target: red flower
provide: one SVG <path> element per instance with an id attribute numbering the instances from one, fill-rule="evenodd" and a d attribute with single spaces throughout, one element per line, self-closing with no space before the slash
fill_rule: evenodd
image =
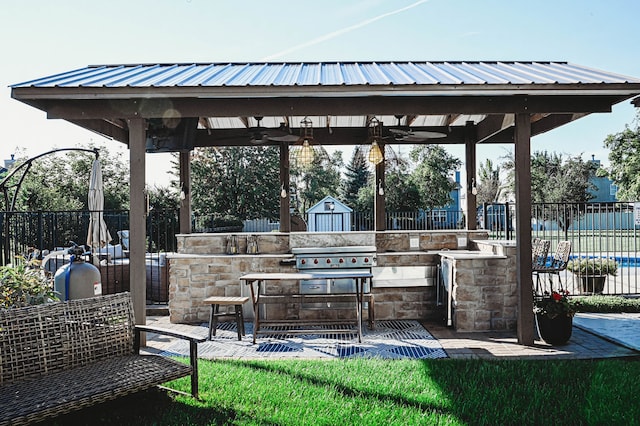
<path id="1" fill-rule="evenodd" d="M 554 291 L 552 294 L 552 298 L 556 301 L 560 301 L 562 299 L 562 295 L 557 292 Z"/>

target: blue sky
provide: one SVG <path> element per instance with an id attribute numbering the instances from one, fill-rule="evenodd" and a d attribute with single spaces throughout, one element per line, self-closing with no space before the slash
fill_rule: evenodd
<path id="1" fill-rule="evenodd" d="M 640 78 L 640 53 L 637 20 L 640 15 L 640 2 L 632 0 L 589 1 L 557 0 L 520 1 L 478 0 L 246 0 L 242 1 L 206 0 L 113 0 L 98 2 L 75 0 L 2 0 L 0 6 L 3 22 L 0 31 L 3 59 L 0 69 L 0 105 L 2 109 L 0 159 L 7 159 L 20 146 L 33 156 L 51 149 L 104 140 L 99 136 L 62 121 L 46 119 L 44 113 L 11 99 L 8 85 L 93 64 L 241 61 L 410 60 L 549 60 L 566 61 Z M 627 101 L 614 107 L 612 114 L 594 114 L 533 139 L 531 149 L 596 157 L 607 163 L 603 140 L 607 135 L 623 130 L 635 117 L 635 110 Z M 161 185 L 167 183 L 168 154 L 149 154 L 147 182 Z M 478 158 L 499 159 L 509 148 L 509 144 L 478 147 Z M 109 147 L 122 148 L 118 142 L 109 142 Z M 463 150 L 453 149 L 453 153 L 462 158 Z M 343 157 L 348 161 L 350 150 Z"/>

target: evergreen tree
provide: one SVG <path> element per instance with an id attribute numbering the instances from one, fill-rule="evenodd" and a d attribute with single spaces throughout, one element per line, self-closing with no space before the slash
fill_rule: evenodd
<path id="1" fill-rule="evenodd" d="M 359 145 L 354 150 L 350 161 L 346 168 L 345 175 L 345 179 L 342 183 L 341 200 L 348 205 L 355 206 L 357 202 L 358 192 L 369 183 L 371 173 L 369 169 L 369 164 L 365 157 L 363 146 Z"/>

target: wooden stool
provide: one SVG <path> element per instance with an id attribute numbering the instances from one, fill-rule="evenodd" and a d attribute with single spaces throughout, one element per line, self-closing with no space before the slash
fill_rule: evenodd
<path id="1" fill-rule="evenodd" d="M 242 305 L 248 301 L 249 301 L 249 297 L 223 297 L 213 296 L 205 299 L 204 302 L 211 305 L 211 311 L 209 325 L 209 341 L 215 335 L 218 321 L 218 317 L 227 316 L 234 316 L 236 319 L 238 336 L 238 340 L 242 340 L 242 336 L 245 335 L 243 311 L 242 310 Z M 219 312 L 219 308 L 221 305 L 228 306 L 233 305 L 235 309 L 235 312 Z"/>

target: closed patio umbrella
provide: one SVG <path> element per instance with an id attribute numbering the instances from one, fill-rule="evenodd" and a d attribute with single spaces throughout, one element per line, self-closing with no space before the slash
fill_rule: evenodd
<path id="1" fill-rule="evenodd" d="M 93 162 L 90 178 L 88 197 L 88 206 L 90 213 L 90 219 L 87 240 L 87 245 L 93 249 L 97 249 L 109 243 L 112 239 L 103 216 L 104 203 L 103 182 L 100 161 L 96 158 Z"/>

